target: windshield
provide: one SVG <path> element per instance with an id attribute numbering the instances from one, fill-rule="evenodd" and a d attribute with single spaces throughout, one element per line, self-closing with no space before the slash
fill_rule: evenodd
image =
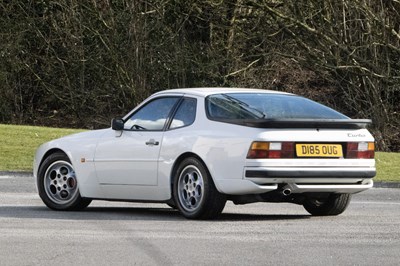
<path id="1" fill-rule="evenodd" d="M 226 94 L 217 94 L 206 97 L 206 110 L 210 119 L 224 119 L 222 120 L 231 119 L 348 119 L 348 117 L 328 107 L 303 97 L 292 95 L 261 93 L 230 93 Z"/>

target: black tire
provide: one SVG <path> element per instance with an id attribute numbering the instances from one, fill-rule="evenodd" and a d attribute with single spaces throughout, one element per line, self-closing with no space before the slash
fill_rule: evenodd
<path id="1" fill-rule="evenodd" d="M 173 209 L 177 209 L 176 205 L 173 199 L 171 199 L 167 202 L 166 203 L 167 205 Z"/>
<path id="2" fill-rule="evenodd" d="M 68 157 L 63 152 L 58 152 L 50 155 L 45 159 L 39 168 L 37 180 L 39 195 L 47 207 L 54 210 L 63 210 L 67 211 L 84 209 L 91 203 L 91 199 L 83 198 L 80 195 L 74 169 Z"/>
<path id="3" fill-rule="evenodd" d="M 184 217 L 191 219 L 215 219 L 222 211 L 226 202 L 226 196 L 218 192 L 210 175 L 207 169 L 202 162 L 195 158 L 192 157 L 184 159 L 178 168 L 177 175 L 174 180 L 173 189 L 174 200 L 177 207 Z"/>
<path id="4" fill-rule="evenodd" d="M 306 210 L 312 215 L 317 216 L 331 216 L 338 215 L 344 212 L 348 206 L 351 200 L 351 194 L 331 194 L 325 198 L 307 198 L 303 205 Z"/>

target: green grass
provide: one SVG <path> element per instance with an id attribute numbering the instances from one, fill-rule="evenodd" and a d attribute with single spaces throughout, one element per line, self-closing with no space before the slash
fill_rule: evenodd
<path id="1" fill-rule="evenodd" d="M 41 144 L 53 139 L 63 136 L 84 131 L 82 130 L 66 129 L 28 126 L 2 125 L 0 123 L 0 171 L 31 171 L 32 169 L 33 159 L 35 151 Z"/>
<path id="2" fill-rule="evenodd" d="M 41 144 L 48 141 L 62 136 L 84 131 L 84 130 L 65 129 L 28 126 L 0 125 L 0 171 L 31 171 L 34 153 L 37 147 Z M 375 181 L 400 182 L 400 153 L 395 153 L 377 152 L 376 155 L 377 175 L 374 179 Z"/>
<path id="3" fill-rule="evenodd" d="M 373 179 L 376 181 L 400 182 L 400 153 L 377 152 L 375 158 L 376 158 L 377 176 Z"/>

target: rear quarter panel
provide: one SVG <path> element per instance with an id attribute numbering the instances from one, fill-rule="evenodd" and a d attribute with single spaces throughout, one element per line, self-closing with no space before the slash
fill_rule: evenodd
<path id="1" fill-rule="evenodd" d="M 187 153 L 192 153 L 199 157 L 206 165 L 213 179 L 218 190 L 223 192 L 223 188 L 219 187 L 218 180 L 228 178 L 237 179 L 241 179 L 242 177 L 246 156 L 251 143 L 257 131 L 251 128 L 224 123 L 210 121 L 203 117 L 199 117 L 193 125 L 185 128 L 167 131 L 164 136 L 162 146 L 160 153 L 159 179 L 161 183 L 167 181 L 167 183 L 159 185 L 170 186 L 171 180 L 171 172 L 177 158 L 181 155 Z"/>

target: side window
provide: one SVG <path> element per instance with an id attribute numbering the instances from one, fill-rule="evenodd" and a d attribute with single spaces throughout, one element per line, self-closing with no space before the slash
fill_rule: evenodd
<path id="1" fill-rule="evenodd" d="M 171 123 L 170 128 L 170 129 L 182 127 L 190 125 L 194 122 L 196 114 L 196 99 L 190 98 L 185 98 L 181 104 L 180 105 Z"/>
<path id="2" fill-rule="evenodd" d="M 179 97 L 166 97 L 156 99 L 148 103 L 141 108 L 136 112 L 125 122 L 124 129 L 131 130 L 162 130 L 171 111 L 179 99 Z"/>

